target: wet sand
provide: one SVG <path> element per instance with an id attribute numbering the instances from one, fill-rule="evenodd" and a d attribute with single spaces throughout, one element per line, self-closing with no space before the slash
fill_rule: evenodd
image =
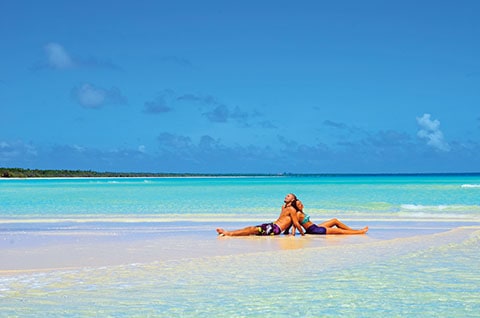
<path id="1" fill-rule="evenodd" d="M 1 231 L 0 305 L 4 316 L 32 317 L 98 316 L 227 317 L 259 316 L 264 317 L 319 316 L 369 317 L 373 316 L 476 317 L 480 308 L 479 278 L 478 274 L 480 229 L 478 222 L 463 222 L 371 221 L 369 234 L 350 236 L 217 237 L 215 230 L 217 225 L 234 229 L 245 224 L 233 222 L 226 223 L 178 224 L 113 226 L 102 224 L 87 224 L 79 229 L 58 227 L 41 230 Z"/>
<path id="2" fill-rule="evenodd" d="M 18 226 L 0 230 L 0 247 L 2 254 L 0 265 L 0 274 L 53 270 L 149 263 L 153 262 L 196 258 L 270 252 L 285 250 L 328 248 L 345 245 L 371 243 L 445 232 L 460 226 L 475 226 L 477 222 L 434 222 L 426 220 L 404 221 L 372 221 L 358 220 L 353 222 L 354 226 L 360 227 L 368 224 L 371 230 L 365 235 L 315 236 L 307 235 L 302 237 L 298 233 L 295 237 L 282 235 L 274 237 L 218 237 L 215 231 L 216 226 L 234 230 L 250 224 L 245 222 L 225 222 L 221 223 L 201 222 L 185 224 L 173 222 L 158 224 L 104 224 L 95 222 L 76 227 L 69 224 L 40 225 Z"/>

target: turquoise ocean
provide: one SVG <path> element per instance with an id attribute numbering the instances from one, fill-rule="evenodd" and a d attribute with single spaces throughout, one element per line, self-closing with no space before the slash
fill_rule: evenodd
<path id="1" fill-rule="evenodd" d="M 254 177 L 133 178 L 35 179 L 0 180 L 0 250 L 10 257 L 18 250 L 49 247 L 58 244 L 73 244 L 86 234 L 117 246 L 120 255 L 125 242 L 149 242 L 165 256 L 146 262 L 26 272 L 17 272 L 7 265 L 13 261 L 0 256 L 0 268 L 11 272 L 0 276 L 0 316 L 10 317 L 95 316 L 129 317 L 162 316 L 276 317 L 281 316 L 320 317 L 422 316 L 429 317 L 476 317 L 480 311 L 480 174 L 443 174 L 439 175 L 341 175 Z M 286 193 L 295 193 L 305 206 L 305 210 L 317 224 L 334 216 L 356 229 L 368 225 L 370 230 L 366 236 L 332 237 L 277 237 L 217 238 L 215 227 L 233 229 L 276 220 Z"/>

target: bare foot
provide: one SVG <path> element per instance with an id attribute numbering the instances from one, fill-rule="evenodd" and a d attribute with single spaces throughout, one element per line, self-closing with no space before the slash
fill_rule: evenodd
<path id="1" fill-rule="evenodd" d="M 367 233 L 369 229 L 368 226 L 364 227 L 362 230 L 363 234 Z"/>
<path id="2" fill-rule="evenodd" d="M 226 235 L 226 231 L 225 230 L 221 228 L 217 228 L 216 230 L 217 232 L 220 236 L 224 236 Z"/>

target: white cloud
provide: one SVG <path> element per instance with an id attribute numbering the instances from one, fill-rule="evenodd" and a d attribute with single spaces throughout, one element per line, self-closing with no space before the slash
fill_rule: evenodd
<path id="1" fill-rule="evenodd" d="M 108 69 L 115 70 L 120 70 L 121 68 L 109 60 L 101 59 L 94 57 L 81 57 L 75 56 L 71 54 L 59 43 L 52 42 L 45 45 L 44 49 L 46 57 L 46 62 L 42 62 L 35 66 L 34 65 L 34 69 L 41 69 L 48 68 L 56 70 L 64 70 L 78 68 Z"/>
<path id="2" fill-rule="evenodd" d="M 79 152 L 83 152 L 87 149 L 83 147 L 78 145 L 73 145 L 72 148 Z"/>
<path id="3" fill-rule="evenodd" d="M 76 95 L 80 104 L 85 107 L 90 108 L 97 108 L 101 106 L 105 102 L 106 96 L 106 92 L 102 89 L 97 88 L 89 84 L 83 84 L 77 91 Z"/>
<path id="4" fill-rule="evenodd" d="M 443 133 L 440 129 L 440 122 L 437 120 L 432 120 L 430 114 L 425 114 L 421 117 L 417 117 L 417 122 L 420 127 L 420 129 L 416 135 L 421 138 L 426 140 L 428 145 L 438 150 L 447 152 L 450 151 L 450 147 L 448 143 L 444 139 Z"/>
<path id="5" fill-rule="evenodd" d="M 126 99 L 117 88 L 106 89 L 100 88 L 88 83 L 85 83 L 79 87 L 77 87 L 72 90 L 72 94 L 75 100 L 82 106 L 86 108 L 99 108 L 107 104 L 126 104 Z"/>
<path id="6" fill-rule="evenodd" d="M 66 69 L 74 67 L 75 63 L 65 49 L 60 44 L 56 43 L 50 43 L 45 46 L 45 50 L 47 57 L 49 66 L 55 69 Z"/>

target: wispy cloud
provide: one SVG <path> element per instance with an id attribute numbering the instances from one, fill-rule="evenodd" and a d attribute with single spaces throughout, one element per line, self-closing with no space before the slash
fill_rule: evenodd
<path id="1" fill-rule="evenodd" d="M 201 116 L 205 117 L 209 121 L 213 123 L 220 123 L 235 122 L 243 126 L 250 127 L 252 119 L 262 116 L 257 112 L 249 112 L 244 110 L 238 106 L 232 107 L 220 102 L 218 99 L 211 95 L 202 95 L 189 93 L 180 95 L 175 94 L 172 90 L 164 90 L 155 101 L 151 101 L 145 102 L 145 106 L 143 112 L 149 114 L 157 114 L 172 111 L 174 107 L 183 104 L 193 104 L 198 106 L 198 110 Z M 261 125 L 267 125 L 264 121 Z"/>
<path id="2" fill-rule="evenodd" d="M 210 122 L 219 123 L 225 123 L 230 121 L 234 121 L 242 124 L 246 126 L 250 126 L 249 121 L 251 118 L 259 116 L 258 112 L 250 113 L 243 110 L 238 106 L 230 107 L 225 104 L 220 102 L 214 97 L 210 95 L 203 96 L 192 94 L 184 94 L 186 95 L 179 96 L 176 100 L 183 101 L 188 101 L 200 103 L 204 105 L 213 107 L 202 113 Z"/>
<path id="3" fill-rule="evenodd" d="M 323 125 L 330 127 L 336 128 L 339 129 L 346 129 L 349 127 L 346 124 L 332 121 L 330 120 L 325 120 L 323 123 Z"/>
<path id="4" fill-rule="evenodd" d="M 38 152 L 35 146 L 19 141 L 10 142 L 4 141 L 0 141 L 0 163 L 6 164 L 4 163 L 10 164 L 13 162 L 20 164 L 20 163 L 29 159 L 37 156 Z"/>
<path id="5" fill-rule="evenodd" d="M 417 136 L 421 138 L 426 140 L 428 145 L 438 150 L 447 152 L 451 149 L 448 143 L 444 139 L 443 133 L 440 129 L 440 121 L 436 120 L 432 120 L 430 114 L 425 114 L 421 117 L 417 117 L 417 122 L 420 128 L 417 134 Z"/>
<path id="6" fill-rule="evenodd" d="M 171 132 L 164 132 L 156 137 L 157 147 L 141 145 L 133 145 L 107 149 L 90 147 L 86 145 L 55 145 L 51 147 L 42 147 L 21 142 L 0 141 L 0 166 L 36 168 L 76 169 L 104 171 L 195 172 L 220 173 L 252 173 L 259 172 L 266 173 L 299 172 L 320 173 L 325 172 L 377 172 L 474 171 L 478 166 L 478 158 L 480 154 L 480 144 L 475 141 L 468 143 L 451 143 L 453 151 L 441 153 L 429 152 L 427 156 L 421 150 L 422 145 L 414 141 L 412 137 L 393 131 L 379 131 L 366 138 L 352 141 L 341 146 L 337 144 L 328 145 L 320 141 L 308 144 L 295 139 L 279 136 L 276 144 L 262 145 L 255 141 L 239 144 L 227 144 L 215 136 L 203 135 L 199 139 L 186 135 L 181 135 Z M 460 167 L 451 158 L 460 158 L 465 165 Z M 431 165 L 435 161 L 435 168 Z"/>
<path id="7" fill-rule="evenodd" d="M 204 113 L 202 114 L 205 116 L 212 122 L 223 123 L 227 122 L 230 116 L 230 111 L 227 106 L 223 105 L 219 105 L 214 108 L 214 109 Z"/>
<path id="8" fill-rule="evenodd" d="M 259 123 L 260 127 L 268 129 L 275 129 L 278 127 L 275 125 L 270 121 L 266 120 L 267 121 L 262 121 Z"/>
<path id="9" fill-rule="evenodd" d="M 172 150 L 176 151 L 182 149 L 187 149 L 191 147 L 192 146 L 192 142 L 190 138 L 185 136 L 178 135 L 170 133 L 165 132 L 161 134 L 160 134 L 157 139 L 160 143 L 161 147 L 164 149 Z"/>
<path id="10" fill-rule="evenodd" d="M 360 136 L 369 135 L 368 131 L 365 130 L 361 128 L 351 125 L 349 125 L 345 123 L 332 121 L 330 120 L 325 120 L 322 125 L 328 128 L 333 128 L 334 132 L 343 134 L 348 133 L 348 138 L 352 137 L 353 136 Z"/>
<path id="11" fill-rule="evenodd" d="M 335 144 L 354 153 L 362 152 L 365 149 L 370 152 L 379 154 L 387 151 L 391 151 L 395 148 L 400 152 L 407 152 L 412 150 L 417 147 L 411 134 L 404 132 L 390 129 L 384 130 L 374 131 L 339 122 L 335 122 L 330 120 L 324 120 L 323 125 L 341 133 L 341 134 L 337 136 Z M 434 132 L 438 133 L 439 129 L 435 129 L 434 123 L 427 117 L 425 118 L 417 118 L 418 121 L 422 123 L 422 134 L 428 131 L 431 133 Z M 434 138 L 432 133 L 431 138 Z"/>
<path id="12" fill-rule="evenodd" d="M 166 113 L 172 111 L 172 107 L 170 107 L 164 97 L 165 96 L 158 96 L 155 100 L 151 101 L 148 101 L 144 103 L 144 108 L 143 112 L 149 114 L 155 114 Z"/>
<path id="13" fill-rule="evenodd" d="M 175 107 L 176 101 L 176 95 L 174 91 L 170 89 L 165 89 L 159 93 L 155 99 L 148 101 L 144 103 L 143 113 L 152 115 L 156 115 L 173 111 Z"/>
<path id="14" fill-rule="evenodd" d="M 247 112 L 243 110 L 238 106 L 233 107 L 229 107 L 223 104 L 219 104 L 212 109 L 201 114 L 204 116 L 211 122 L 222 123 L 233 121 L 238 123 L 244 126 L 251 126 L 250 120 L 256 117 L 261 116 L 257 112 L 251 113 Z"/>
<path id="15" fill-rule="evenodd" d="M 57 43 L 49 43 L 44 47 L 47 59 L 48 66 L 54 69 L 67 69 L 75 67 L 75 64 L 69 53 L 64 49 L 64 47 Z"/>
<path id="16" fill-rule="evenodd" d="M 80 86 L 72 89 L 72 96 L 76 102 L 77 102 L 83 107 L 93 109 L 97 109 L 109 104 L 127 104 L 127 99 L 123 96 L 118 88 L 114 88 L 106 89 L 99 87 L 89 83 L 85 83 Z"/>
<path id="17" fill-rule="evenodd" d="M 321 124 L 326 128 L 326 132 L 330 138 L 329 143 L 331 144 L 335 143 L 341 146 L 347 146 L 359 143 L 369 143 L 368 139 L 372 136 L 373 133 L 363 128 L 341 122 L 338 122 L 330 120 L 326 120 Z"/>
<path id="18" fill-rule="evenodd" d="M 218 173 L 231 172 L 274 172 L 278 171 L 279 167 L 285 164 L 284 162 L 279 162 L 275 151 L 268 147 L 264 147 L 256 145 L 229 145 L 223 144 L 220 140 L 208 135 L 204 135 L 197 141 L 192 140 L 190 137 L 167 132 L 158 135 L 159 151 L 158 158 L 166 170 L 173 171 L 208 172 L 214 171 Z"/>
<path id="19" fill-rule="evenodd" d="M 34 68 L 38 69 L 42 69 L 47 68 L 57 70 L 65 70 L 77 68 L 91 68 L 114 69 L 121 69 L 119 67 L 110 61 L 97 58 L 93 57 L 82 57 L 74 56 L 67 51 L 61 44 L 52 42 L 45 45 L 44 49 L 46 61 L 41 63 Z"/>
<path id="20" fill-rule="evenodd" d="M 189 94 L 184 94 L 178 97 L 177 98 L 178 101 L 189 101 L 201 103 L 208 105 L 216 105 L 220 104 L 214 96 L 208 95 L 204 96 L 188 93 Z"/>
<path id="21" fill-rule="evenodd" d="M 95 57 L 89 57 L 87 58 L 78 58 L 74 61 L 82 68 L 103 69 L 117 70 L 121 70 L 121 67 L 113 63 L 112 61 L 104 59 L 100 59 Z"/>

